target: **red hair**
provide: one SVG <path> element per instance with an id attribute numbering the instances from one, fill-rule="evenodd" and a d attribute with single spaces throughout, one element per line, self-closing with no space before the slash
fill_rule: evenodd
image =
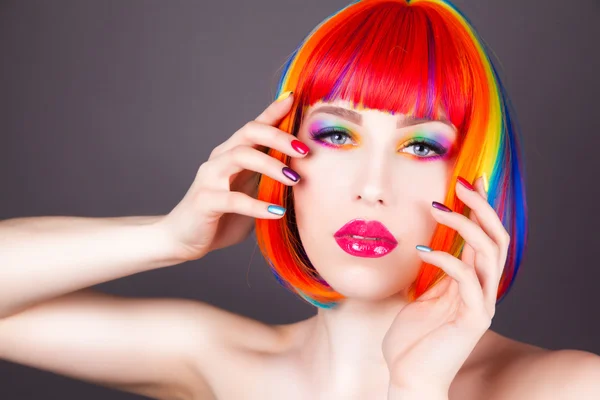
<path id="1" fill-rule="evenodd" d="M 507 262 L 499 290 L 499 296 L 503 295 L 511 285 L 524 251 L 526 232 L 526 211 L 519 141 L 509 118 L 507 98 L 482 43 L 464 16 L 446 0 L 364 0 L 353 3 L 329 17 L 314 29 L 288 59 L 277 91 L 294 90 L 294 104 L 290 112 L 277 127 L 296 136 L 305 110 L 318 101 L 346 100 L 362 107 L 437 119 L 441 112 L 457 127 L 459 151 L 452 180 L 459 175 L 472 182 L 484 171 L 490 179 L 488 200 L 500 214 L 512 238 Z M 321 307 L 330 307 L 345 297 L 327 284 L 312 265 L 303 247 L 297 230 L 291 188 L 263 175 L 259 184 L 258 199 L 285 207 L 287 211 L 282 219 L 256 219 L 257 242 L 278 281 L 287 288 L 312 304 Z M 439 224 L 429 246 L 435 250 L 443 250 L 458 256 L 465 242 L 454 230 Z M 413 300 L 446 275 L 439 267 L 424 263 L 417 279 L 409 290 Z M 452 184 L 444 203 L 458 213 L 467 211 L 455 194 Z M 289 156 L 271 149 L 270 155 L 289 165 Z"/>

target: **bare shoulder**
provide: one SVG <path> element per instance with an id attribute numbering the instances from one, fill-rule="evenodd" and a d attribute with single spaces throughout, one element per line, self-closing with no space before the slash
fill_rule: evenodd
<path id="1" fill-rule="evenodd" d="M 229 398 L 241 398 L 249 393 L 262 392 L 265 388 L 264 383 L 269 377 L 267 360 L 272 356 L 279 354 L 289 341 L 289 335 L 285 325 L 273 325 L 224 309 L 203 302 L 195 302 L 195 310 L 192 314 L 195 328 L 200 331 L 195 336 L 202 342 L 195 346 L 191 355 L 201 380 L 191 387 L 192 398 L 212 399 Z M 232 377 L 236 378 L 232 386 Z"/>
<path id="2" fill-rule="evenodd" d="M 600 356 L 586 351 L 571 349 L 551 350 L 514 340 L 496 333 L 494 340 L 498 346 L 490 354 L 487 372 L 489 385 L 486 398 L 493 400 L 516 399 L 539 400 L 586 399 L 600 399 Z"/>

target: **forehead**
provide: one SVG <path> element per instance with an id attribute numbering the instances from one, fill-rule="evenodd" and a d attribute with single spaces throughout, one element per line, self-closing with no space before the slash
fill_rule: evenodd
<path id="1" fill-rule="evenodd" d="M 395 113 L 383 110 L 371 109 L 360 106 L 355 106 L 350 102 L 342 100 L 336 100 L 329 102 L 319 101 L 308 107 L 305 114 L 305 119 L 320 114 L 336 116 L 358 125 L 362 125 L 364 121 L 374 115 L 384 116 L 397 121 L 397 128 L 401 128 L 409 126 L 432 122 L 437 122 L 442 123 L 455 130 L 455 126 L 448 120 L 442 109 L 438 109 L 440 117 L 436 119 L 426 118 L 418 118 L 411 114 Z"/>

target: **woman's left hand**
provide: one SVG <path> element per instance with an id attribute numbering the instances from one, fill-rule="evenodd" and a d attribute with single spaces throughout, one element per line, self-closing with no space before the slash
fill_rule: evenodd
<path id="1" fill-rule="evenodd" d="M 438 393 L 442 396 L 447 396 L 451 383 L 475 346 L 490 326 L 495 310 L 499 281 L 505 265 L 510 238 L 496 212 L 487 202 L 487 196 L 481 176 L 475 184 L 476 191 L 469 190 L 460 183 L 456 183 L 456 194 L 470 209 L 469 218 L 459 213 L 443 211 L 432 207 L 432 214 L 437 221 L 457 231 L 465 241 L 460 260 L 445 251 L 418 252 L 423 260 L 442 269 L 448 275 L 413 302 L 404 307 L 395 318 L 384 338 L 382 348 L 390 373 L 390 387 L 417 394 L 421 389 L 427 393 Z"/>

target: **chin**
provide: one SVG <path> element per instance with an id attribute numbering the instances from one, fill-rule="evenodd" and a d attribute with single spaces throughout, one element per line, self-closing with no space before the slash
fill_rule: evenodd
<path id="1" fill-rule="evenodd" d="M 410 284 L 410 280 L 404 276 L 394 276 L 383 269 L 376 266 L 358 265 L 346 266 L 342 270 L 332 271 L 319 271 L 322 276 L 334 290 L 348 298 L 373 301 L 382 300 L 399 292 Z"/>

